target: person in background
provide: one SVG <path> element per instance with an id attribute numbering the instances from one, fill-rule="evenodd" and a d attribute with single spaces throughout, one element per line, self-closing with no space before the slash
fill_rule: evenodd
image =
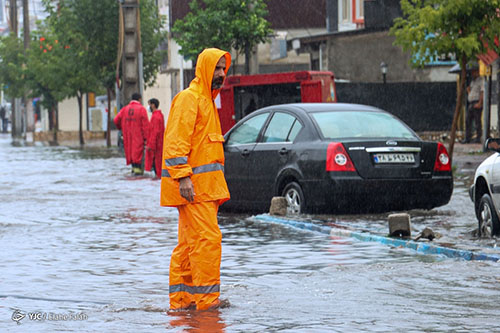
<path id="1" fill-rule="evenodd" d="M 151 98 L 148 102 L 150 112 L 152 112 L 152 116 L 150 120 L 149 133 L 147 140 L 146 146 L 145 169 L 147 172 L 154 168 L 155 173 L 157 178 L 161 178 L 163 145 L 163 138 L 165 127 L 164 118 L 162 112 L 158 109 L 159 105 L 159 101 L 155 98 Z"/>
<path id="2" fill-rule="evenodd" d="M 144 152 L 144 146 L 149 130 L 149 122 L 146 110 L 141 103 L 142 99 L 140 93 L 133 93 L 131 102 L 127 106 L 123 107 L 114 119 L 114 122 L 117 128 L 123 132 L 123 141 L 126 160 L 126 164 L 128 165 L 132 164 L 132 174 L 137 175 L 143 175 L 143 169 L 142 165 Z"/>
<path id="3" fill-rule="evenodd" d="M 0 114 L 1 126 L 0 128 L 3 133 L 6 133 L 7 131 L 7 126 L 6 109 L 4 105 L 0 106 Z"/>
<path id="4" fill-rule="evenodd" d="M 468 97 L 467 95 L 468 103 L 468 107 L 466 117 L 466 132 L 465 139 L 462 143 L 472 143 L 470 142 L 478 143 L 481 141 L 482 133 L 482 120 L 483 98 L 484 87 L 483 86 L 483 81 L 479 74 L 479 70 L 475 67 L 471 72 L 472 78 L 471 82 L 467 89 Z M 476 137 L 472 142 L 472 134 L 473 130 L 472 125 L 474 123 L 476 130 Z"/>
<path id="5" fill-rule="evenodd" d="M 169 287 L 170 309 L 175 311 L 194 308 L 201 310 L 225 307 L 228 302 L 219 300 L 220 292 L 221 232 L 218 225 L 217 214 L 219 205 L 228 200 L 230 196 L 224 176 L 224 163 L 223 138 L 219 117 L 214 100 L 219 93 L 231 63 L 230 53 L 214 48 L 209 48 L 201 52 L 196 62 L 195 77 L 187 88 L 176 95 L 172 102 L 164 137 L 163 164 L 161 183 L 161 206 L 177 207 L 179 213 L 178 232 L 178 243 L 171 255 L 169 278 Z"/>

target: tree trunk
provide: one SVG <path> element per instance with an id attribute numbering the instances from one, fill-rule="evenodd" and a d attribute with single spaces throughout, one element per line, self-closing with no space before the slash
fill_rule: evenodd
<path id="1" fill-rule="evenodd" d="M 107 120 L 107 124 L 106 143 L 107 147 L 111 147 L 111 132 L 110 128 L 111 120 L 111 88 L 108 87 L 107 90 L 107 99 L 108 105 Z"/>
<path id="2" fill-rule="evenodd" d="M 79 137 L 80 145 L 83 146 L 84 144 L 83 130 L 82 125 L 83 113 L 82 102 L 83 94 L 79 93 L 77 93 L 77 97 L 79 109 Z"/>
<path id="3" fill-rule="evenodd" d="M 12 138 L 16 138 L 18 134 L 16 133 L 17 123 L 19 121 L 20 121 L 16 116 L 16 111 L 15 98 L 12 98 L 11 101 L 11 134 Z"/>
<path id="4" fill-rule="evenodd" d="M 250 74 L 250 64 L 251 50 L 248 44 L 246 44 L 245 47 L 245 73 L 246 75 Z"/>
<path id="5" fill-rule="evenodd" d="M 466 69 L 467 59 L 465 55 L 460 56 L 461 73 L 457 95 L 457 101 L 452 124 L 450 136 L 450 141 L 448 151 L 450 158 L 450 163 L 452 163 L 454 146 L 456 136 L 456 132 L 459 115 L 462 107 L 462 102 L 463 98 L 465 81 L 466 77 Z"/>
<path id="6" fill-rule="evenodd" d="M 53 140 L 54 144 L 57 144 L 58 140 L 57 131 L 58 133 L 58 106 L 56 105 L 52 105 L 52 110 L 51 115 L 52 113 L 52 120 L 53 136 Z"/>

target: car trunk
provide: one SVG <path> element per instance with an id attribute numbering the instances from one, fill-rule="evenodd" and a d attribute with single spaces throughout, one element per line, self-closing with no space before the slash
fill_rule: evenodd
<path id="1" fill-rule="evenodd" d="M 432 142 L 383 140 L 385 141 L 361 142 L 345 142 L 343 143 L 359 175 L 366 179 L 393 179 L 404 178 L 423 179 L 432 177 L 437 151 L 437 144 Z"/>

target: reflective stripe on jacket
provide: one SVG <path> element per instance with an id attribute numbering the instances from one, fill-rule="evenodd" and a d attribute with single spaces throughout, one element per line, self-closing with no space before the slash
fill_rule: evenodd
<path id="1" fill-rule="evenodd" d="M 195 77 L 188 88 L 182 91 L 173 99 L 164 136 L 162 172 L 161 189 L 161 206 L 177 206 L 190 203 L 179 195 L 179 179 L 190 176 L 193 183 L 195 196 L 193 202 L 216 201 L 220 204 L 229 199 L 229 192 L 223 175 L 224 162 L 223 139 L 218 113 L 214 101 L 220 90 L 212 91 L 211 86 L 214 71 L 217 63 L 223 55 L 226 59 L 226 74 L 229 68 L 231 60 L 230 53 L 214 48 L 204 50 L 198 58 Z"/>

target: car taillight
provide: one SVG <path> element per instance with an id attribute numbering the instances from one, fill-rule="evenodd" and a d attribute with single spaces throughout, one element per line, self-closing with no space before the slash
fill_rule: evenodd
<path id="1" fill-rule="evenodd" d="M 434 171 L 451 171 L 451 165 L 449 156 L 447 151 L 445 147 L 442 143 L 438 143 L 437 149 L 437 153 L 434 167 Z"/>
<path id="2" fill-rule="evenodd" d="M 356 171 L 354 166 L 342 143 L 337 142 L 333 142 L 328 145 L 327 151 L 326 162 L 326 171 Z"/>

